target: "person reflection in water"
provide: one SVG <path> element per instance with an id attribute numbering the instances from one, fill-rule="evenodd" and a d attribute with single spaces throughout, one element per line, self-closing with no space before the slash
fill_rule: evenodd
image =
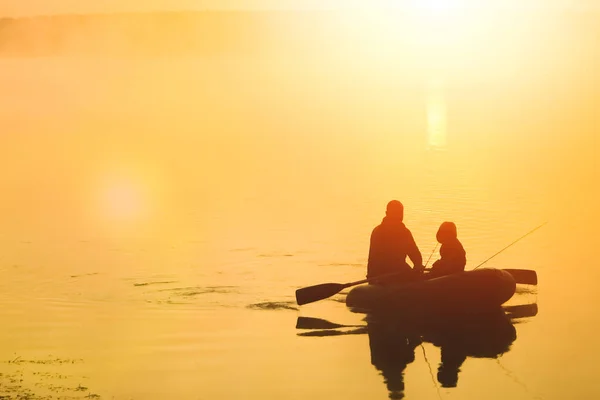
<path id="1" fill-rule="evenodd" d="M 440 226 L 436 235 L 437 242 L 441 243 L 440 252 L 441 258 L 433 263 L 431 271 L 428 276 L 432 278 L 464 271 L 466 263 L 466 253 L 461 243 L 457 237 L 457 230 L 456 225 L 452 222 L 443 222 Z"/>
<path id="2" fill-rule="evenodd" d="M 439 364 L 437 376 L 438 381 L 443 388 L 453 388 L 457 386 L 460 368 L 466 359 L 467 355 L 460 346 L 456 347 L 451 345 L 441 346 L 441 363 Z"/>
<path id="3" fill-rule="evenodd" d="M 438 368 L 437 379 L 441 386 L 445 388 L 454 388 L 458 384 L 460 368 L 468 357 L 496 359 L 503 354 L 509 351 L 512 344 L 516 339 L 516 330 L 512 322 L 501 308 L 485 315 L 473 316 L 471 318 L 450 320 L 434 329 L 430 329 L 425 334 L 424 340 L 430 342 L 441 349 L 441 361 Z"/>
<path id="4" fill-rule="evenodd" d="M 398 331 L 388 324 L 368 323 L 368 333 L 371 356 L 371 364 L 379 371 L 380 371 L 389 392 L 389 398 L 395 400 L 404 398 L 404 371 L 408 365 L 415 360 L 415 348 L 421 344 L 420 338 L 416 335 L 399 334 Z"/>
<path id="5" fill-rule="evenodd" d="M 516 338 L 516 331 L 514 325 L 501 307 L 487 313 L 478 315 L 464 315 L 450 316 L 442 320 L 398 319 L 397 315 L 370 315 L 367 319 L 367 330 L 371 355 L 371 363 L 382 375 L 391 399 L 403 399 L 405 390 L 404 373 L 408 365 L 415 361 L 415 348 L 423 343 L 430 343 L 441 349 L 441 362 L 438 367 L 437 380 L 443 388 L 452 388 L 457 386 L 462 365 L 468 357 L 495 359 L 508 351 Z"/>
<path id="6" fill-rule="evenodd" d="M 400 273 L 395 277 L 373 282 L 373 283 L 382 284 L 395 283 L 404 281 L 410 277 L 415 276 L 415 272 L 420 273 L 425 269 L 422 263 L 422 255 L 416 244 L 411 231 L 403 224 L 404 208 L 401 202 L 397 200 L 392 200 L 387 205 L 386 214 L 381 224 L 374 228 L 371 235 L 367 269 L 367 278 L 372 278 L 394 273 Z M 407 264 L 406 260 L 407 255 L 414 265 L 413 269 Z"/>

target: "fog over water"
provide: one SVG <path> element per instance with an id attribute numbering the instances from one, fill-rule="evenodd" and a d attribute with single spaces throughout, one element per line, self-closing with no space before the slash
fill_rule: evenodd
<path id="1" fill-rule="evenodd" d="M 468 19 L 464 13 L 443 15 L 397 9 L 393 11 L 164 12 L 69 15 L 0 19 L 0 316 L 0 398 L 114 398 L 155 399 L 304 398 L 511 399 L 593 398 L 600 390 L 594 378 L 599 347 L 594 328 L 598 325 L 595 242 L 600 215 L 598 115 L 599 101 L 597 15 L 589 11 L 569 12 L 479 11 Z M 344 294 L 302 307 L 295 304 L 294 290 L 322 282 L 348 282 L 364 278 L 370 232 L 383 218 L 386 203 L 395 197 L 404 203 L 406 222 L 426 261 L 434 249 L 436 231 L 442 221 L 455 221 L 471 269 L 544 221 L 549 223 L 485 264 L 491 268 L 528 268 L 538 272 L 539 285 L 521 287 L 504 316 L 462 327 L 449 343 L 446 326 L 423 329 L 402 321 L 375 322 L 346 308 Z M 448 373 L 452 354 L 460 365 Z"/>

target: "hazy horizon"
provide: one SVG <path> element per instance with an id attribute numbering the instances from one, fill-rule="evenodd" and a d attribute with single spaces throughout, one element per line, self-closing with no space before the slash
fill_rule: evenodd
<path id="1" fill-rule="evenodd" d="M 452 8 L 466 10 L 486 8 L 520 11 L 557 11 L 561 12 L 576 11 L 600 11 L 600 6 L 594 2 L 589 0 L 570 1 L 564 0 L 541 1 L 537 0 L 519 1 L 515 0 L 488 2 L 484 5 L 472 0 L 430 0 L 426 1 L 406 0 L 345 0 L 224 0 L 150 0 L 146 1 L 134 0 L 125 1 L 115 0 L 108 0 L 101 3 L 85 2 L 74 0 L 64 0 L 46 1 L 42 0 L 14 1 L 9 0 L 0 3 L 0 18 L 12 18 L 56 15 L 109 13 L 191 11 L 264 11 L 287 10 L 343 10 L 360 9 L 365 10 L 377 8 L 445 10 Z"/>

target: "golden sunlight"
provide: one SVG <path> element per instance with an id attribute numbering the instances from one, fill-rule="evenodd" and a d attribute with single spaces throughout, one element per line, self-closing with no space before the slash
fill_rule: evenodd
<path id="1" fill-rule="evenodd" d="M 443 82 L 438 79 L 433 79 L 428 82 L 427 91 L 427 98 L 426 103 L 428 142 L 429 146 L 436 148 L 445 148 L 447 140 L 446 119 L 446 104 L 445 100 Z"/>
<path id="2" fill-rule="evenodd" d="M 109 183 L 103 190 L 102 197 L 102 201 L 105 214 L 108 218 L 122 220 L 132 220 L 142 218 L 148 212 L 148 200 L 142 189 L 138 183 L 126 180 L 116 181 Z"/>
<path id="3" fill-rule="evenodd" d="M 465 2 L 460 0 L 412 0 L 410 4 L 412 8 L 434 13 L 441 12 L 447 12 L 461 8 L 466 6 Z"/>
<path id="4" fill-rule="evenodd" d="M 134 173 L 129 170 L 117 170 L 110 173 L 106 172 L 97 180 L 92 189 L 94 212 L 95 225 L 108 233 L 117 234 L 131 233 L 142 234 L 151 226 L 156 223 L 158 218 L 157 211 L 160 195 L 155 175 L 148 173 Z"/>
<path id="5" fill-rule="evenodd" d="M 450 69 L 455 71 L 470 68 L 479 53 L 487 51 L 489 43 L 499 39 L 493 36 L 488 27 L 495 22 L 494 8 L 475 4 L 466 0 L 410 0 L 406 2 L 390 0 L 383 0 L 370 7 L 357 9 L 336 21 L 331 27 L 332 32 L 337 31 L 352 39 L 352 45 L 358 61 L 364 60 L 361 65 L 376 66 L 399 64 L 406 68 L 411 64 L 428 75 L 434 71 Z M 500 38 L 511 35 L 510 31 L 501 33 Z"/>

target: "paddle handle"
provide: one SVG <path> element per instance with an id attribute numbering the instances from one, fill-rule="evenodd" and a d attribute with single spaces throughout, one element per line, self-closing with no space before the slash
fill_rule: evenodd
<path id="1" fill-rule="evenodd" d="M 404 274 L 404 275 L 408 274 L 407 272 L 403 271 L 399 272 L 396 272 L 388 274 L 365 279 L 348 283 L 344 284 L 342 287 L 342 289 L 354 286 L 365 283 L 368 283 L 381 280 L 384 279 Z"/>
<path id="2" fill-rule="evenodd" d="M 348 283 L 342 285 L 342 289 L 358 285 L 360 284 L 367 283 L 375 279 L 376 278 L 371 278 L 371 280 L 369 279 L 365 279 Z"/>

